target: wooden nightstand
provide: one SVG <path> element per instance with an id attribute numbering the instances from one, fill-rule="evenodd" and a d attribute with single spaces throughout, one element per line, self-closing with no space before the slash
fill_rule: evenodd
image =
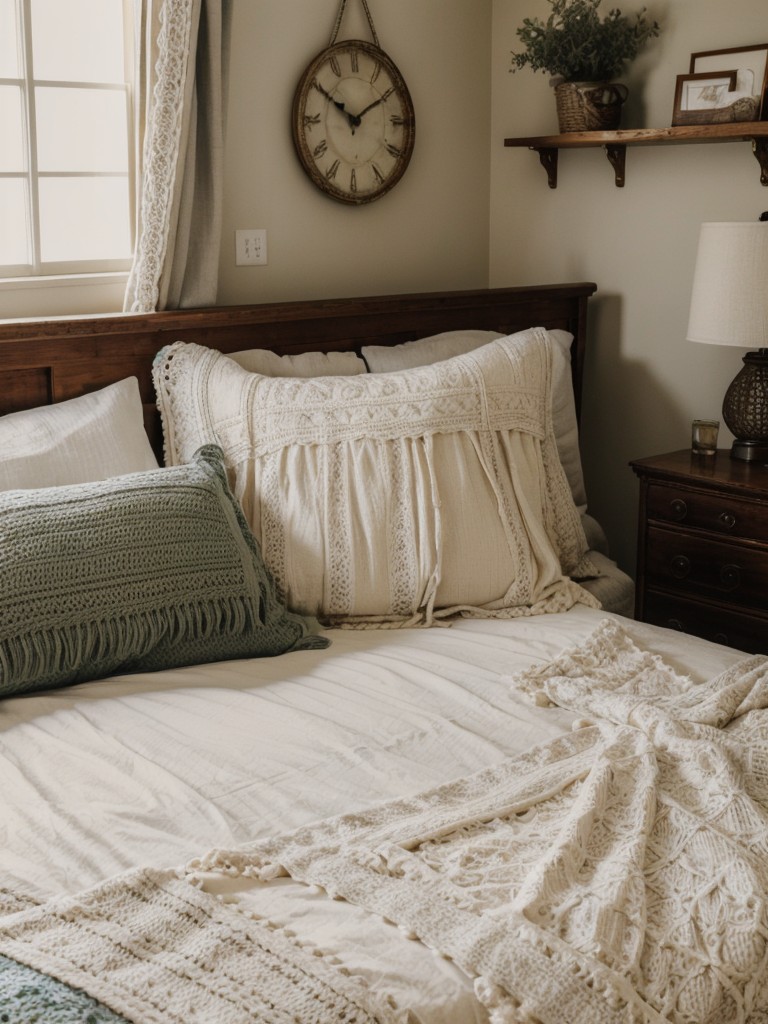
<path id="1" fill-rule="evenodd" d="M 697 456 L 685 450 L 630 462 L 640 481 L 640 497 L 635 615 L 639 620 L 674 628 L 749 652 L 768 653 L 768 467 L 732 459 L 728 450 L 719 450 L 715 456 Z"/>

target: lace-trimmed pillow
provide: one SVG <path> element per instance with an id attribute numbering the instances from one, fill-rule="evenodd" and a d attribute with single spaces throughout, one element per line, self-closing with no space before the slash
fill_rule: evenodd
<path id="1" fill-rule="evenodd" d="M 586 512 L 587 500 L 579 447 L 579 437 L 571 370 L 571 346 L 574 336 L 564 330 L 552 330 L 547 332 L 553 342 L 553 369 L 552 410 L 554 434 L 561 461 L 570 485 L 573 498 L 580 512 Z M 503 336 L 498 332 L 483 330 L 456 330 L 391 346 L 363 346 L 361 353 L 371 372 L 391 372 L 429 364 L 471 351 Z M 520 332 L 510 337 L 526 337 L 528 332 Z"/>
<path id="2" fill-rule="evenodd" d="M 293 649 L 328 645 L 302 617 L 289 613 L 278 596 L 238 505 L 228 487 L 220 450 L 212 446 L 202 448 L 188 465 L 133 474 L 72 486 L 0 492 L 0 696 L 74 683 L 121 672 L 147 671 L 227 659 L 274 655 Z"/>
<path id="3" fill-rule="evenodd" d="M 285 381 L 249 373 L 218 352 L 181 341 L 163 350 L 155 361 L 154 380 L 164 427 L 167 462 L 183 463 L 200 444 L 211 442 L 221 445 L 235 493 L 289 606 L 331 624 L 426 624 L 447 615 L 506 616 L 565 610 L 577 601 L 596 603 L 565 575 L 576 570 L 588 547 L 555 445 L 551 414 L 552 342 L 545 330 L 533 329 L 521 340 L 501 339 L 472 352 L 433 365 L 395 373 Z"/>

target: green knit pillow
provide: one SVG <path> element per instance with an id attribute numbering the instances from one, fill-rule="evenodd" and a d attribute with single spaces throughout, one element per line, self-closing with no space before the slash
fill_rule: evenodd
<path id="1" fill-rule="evenodd" d="M 286 610 L 264 565 L 258 547 L 228 486 L 220 449 L 210 444 L 198 450 L 189 464 L 72 486 L 0 492 L 0 696 L 79 682 L 121 672 L 149 671 L 196 663 L 279 654 L 302 648 L 327 646 L 327 639 L 313 634 L 311 622 Z"/>

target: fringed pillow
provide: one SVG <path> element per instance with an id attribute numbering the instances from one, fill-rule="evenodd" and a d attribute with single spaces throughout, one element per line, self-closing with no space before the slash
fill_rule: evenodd
<path id="1" fill-rule="evenodd" d="M 595 602 L 566 575 L 577 570 L 588 546 L 556 449 L 551 419 L 552 343 L 546 331 L 534 329 L 443 362 L 397 373 L 308 380 L 272 379 L 247 372 L 220 353 L 192 344 L 178 342 L 160 352 L 153 373 L 164 427 L 167 462 L 182 463 L 203 442 L 222 446 L 234 491 L 289 606 L 331 624 L 423 625 L 451 615 L 506 616 L 565 610 L 577 601 Z"/>
<path id="2" fill-rule="evenodd" d="M 311 624 L 286 610 L 261 559 L 260 552 L 227 485 L 220 450 L 209 445 L 193 456 L 190 464 L 73 486 L 9 491 L 0 494 L 0 695 L 4 696 L 97 678 L 120 672 L 148 671 L 196 663 L 277 654 L 304 647 L 326 646 L 327 640 L 312 633 Z"/>

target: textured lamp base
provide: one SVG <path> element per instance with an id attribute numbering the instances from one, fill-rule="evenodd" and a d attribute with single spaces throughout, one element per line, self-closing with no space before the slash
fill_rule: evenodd
<path id="1" fill-rule="evenodd" d="M 732 382 L 725 395 L 723 406 L 723 420 L 736 438 L 731 449 L 731 457 L 748 461 L 768 461 L 768 349 L 762 348 L 758 351 L 747 353 L 743 358 L 744 365 Z"/>

